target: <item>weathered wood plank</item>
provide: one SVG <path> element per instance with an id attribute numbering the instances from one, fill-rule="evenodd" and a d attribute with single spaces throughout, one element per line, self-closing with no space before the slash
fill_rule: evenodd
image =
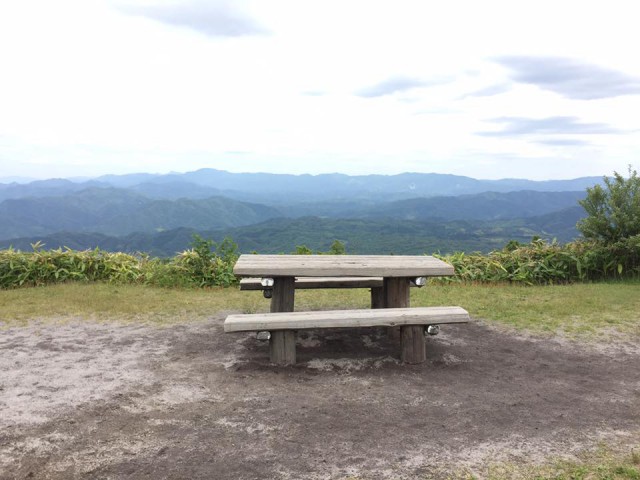
<path id="1" fill-rule="evenodd" d="M 452 266 L 440 260 L 430 256 L 370 256 L 348 255 L 241 255 L 234 268 L 234 274 L 241 276 L 268 277 L 288 276 L 311 277 L 353 276 L 358 277 L 409 277 L 454 275 L 454 270 Z"/>
<path id="2" fill-rule="evenodd" d="M 263 331 L 294 330 L 320 328 L 340 328 L 386 326 L 419 325 L 457 323 L 466 323 L 470 321 L 468 312 L 460 307 L 451 306 L 449 307 L 430 307 L 396 308 L 323 311 L 244 314 L 229 315 L 224 322 L 224 331 L 228 333 L 246 331 Z"/>
<path id="3" fill-rule="evenodd" d="M 313 289 L 336 288 L 370 288 L 381 287 L 383 283 L 382 277 L 304 277 L 295 279 L 295 289 Z M 261 278 L 243 278 L 240 282 L 240 290 L 265 290 L 261 283 Z"/>

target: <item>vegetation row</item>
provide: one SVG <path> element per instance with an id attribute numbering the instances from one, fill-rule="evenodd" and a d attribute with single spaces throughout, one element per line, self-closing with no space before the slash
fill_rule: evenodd
<path id="1" fill-rule="evenodd" d="M 153 258 L 143 254 L 110 253 L 99 249 L 82 251 L 67 249 L 46 250 L 35 244 L 33 252 L 23 252 L 11 249 L 0 251 L 0 288 L 4 289 L 75 281 L 141 284 L 165 287 L 225 287 L 235 285 L 238 281 L 232 270 L 238 255 L 235 243 L 227 238 L 219 244 L 196 236 L 190 248 L 169 259 Z M 461 252 L 439 257 L 454 266 L 456 275 L 439 280 L 445 282 L 484 283 L 515 283 L 531 285 L 554 284 L 640 277 L 640 234 L 611 244 L 592 241 L 577 241 L 562 245 L 537 239 L 528 244 L 510 242 L 504 249 L 486 254 L 469 254 Z M 329 252 L 314 252 L 320 254 L 344 254 L 344 245 L 337 240 Z M 315 253 L 302 245 L 292 253 L 303 254 Z"/>

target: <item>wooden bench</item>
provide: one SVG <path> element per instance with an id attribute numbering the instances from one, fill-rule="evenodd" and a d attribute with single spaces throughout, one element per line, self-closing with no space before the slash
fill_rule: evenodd
<path id="1" fill-rule="evenodd" d="M 400 327 L 401 351 L 401 360 L 406 363 L 419 363 L 424 361 L 426 347 L 423 332 L 426 326 L 453 323 L 465 323 L 470 321 L 468 312 L 460 307 L 427 307 L 324 311 L 284 312 L 228 315 L 224 323 L 224 333 L 255 331 L 270 331 L 270 362 L 282 365 L 295 364 L 296 360 L 295 341 L 295 331 L 305 329 L 370 327 Z M 421 335 L 415 335 L 418 329 Z"/>

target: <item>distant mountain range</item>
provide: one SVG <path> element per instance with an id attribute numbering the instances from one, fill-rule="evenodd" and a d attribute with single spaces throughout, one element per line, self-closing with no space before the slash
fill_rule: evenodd
<path id="1" fill-rule="evenodd" d="M 83 182 L 57 179 L 37 181 L 27 184 L 0 184 L 0 200 L 33 196 L 63 195 L 89 187 L 112 187 L 129 189 L 156 199 L 195 198 L 205 198 L 213 196 L 223 196 L 244 201 L 254 201 L 271 205 L 285 204 L 290 206 L 291 202 L 349 200 L 358 199 L 376 202 L 420 197 L 449 196 L 487 192 L 508 192 L 526 190 L 545 192 L 580 191 L 603 181 L 601 177 L 585 177 L 568 180 L 535 181 L 519 179 L 479 180 L 463 176 L 428 173 L 407 173 L 396 175 L 380 175 L 350 176 L 342 174 L 307 175 L 293 175 L 258 173 L 233 173 L 212 169 L 202 169 L 194 172 L 159 175 L 147 174 L 107 175 Z"/>
<path id="2" fill-rule="evenodd" d="M 595 177 L 541 182 L 511 179 L 489 181 L 451 175 L 409 173 L 391 176 L 293 175 L 234 173 L 206 169 L 182 174 L 105 176 L 90 180 L 75 181 L 56 179 L 20 184 L 0 184 L 0 246 L 27 247 L 40 239 L 49 247 L 94 248 L 127 251 L 146 251 L 159 255 L 170 255 L 187 247 L 194 232 L 210 235 L 217 240 L 228 234 L 238 242 L 242 251 L 287 252 L 302 244 L 317 250 L 327 249 L 334 239 L 344 240 L 350 253 L 421 253 L 426 251 L 485 250 L 499 248 L 510 239 L 527 240 L 534 235 L 568 241 L 576 236 L 575 223 L 584 213 L 576 202 L 585 196 L 585 189 L 603 180 Z"/>
<path id="3" fill-rule="evenodd" d="M 479 180 L 468 177 L 440 174 L 407 173 L 396 175 L 378 175 L 352 176 L 341 174 L 303 175 L 292 175 L 257 173 L 232 173 L 211 169 L 204 169 L 183 174 L 153 175 L 144 174 L 100 177 L 95 180 L 118 187 L 130 188 L 142 185 L 154 184 L 159 195 L 162 190 L 158 185 L 168 184 L 167 191 L 173 191 L 186 183 L 216 189 L 209 195 L 220 194 L 234 198 L 241 192 L 244 201 L 254 197 L 259 198 L 262 203 L 279 203 L 284 199 L 288 204 L 292 199 L 301 200 L 326 200 L 364 198 L 381 200 L 380 196 L 385 195 L 385 200 L 389 200 L 388 194 L 400 198 L 406 198 L 469 194 L 489 191 L 506 192 L 523 190 L 546 191 L 580 191 L 603 180 L 597 177 L 587 177 L 570 180 L 536 181 L 516 179 L 490 180 Z"/>
<path id="4" fill-rule="evenodd" d="M 455 220 L 498 220 L 533 217 L 557 211 L 577 205 L 577 201 L 585 197 L 585 191 L 551 192 L 523 191 L 502 193 L 497 192 L 452 196 L 425 197 L 375 203 L 371 201 L 352 201 L 312 202 L 278 207 L 284 217 L 319 216 L 334 218 L 366 218 L 370 219 L 389 218 L 408 220 L 450 221 Z"/>

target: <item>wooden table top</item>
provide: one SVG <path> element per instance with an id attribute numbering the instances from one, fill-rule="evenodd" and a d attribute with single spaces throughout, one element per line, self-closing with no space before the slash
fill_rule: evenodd
<path id="1" fill-rule="evenodd" d="M 446 276 L 454 274 L 454 268 L 450 265 L 431 256 L 373 255 L 369 256 L 361 255 L 261 255 L 245 254 L 240 256 L 234 268 L 234 273 L 239 276 L 266 277 L 280 277 L 284 276 L 305 277 L 341 277 L 345 276 L 358 277 L 411 277 Z"/>

